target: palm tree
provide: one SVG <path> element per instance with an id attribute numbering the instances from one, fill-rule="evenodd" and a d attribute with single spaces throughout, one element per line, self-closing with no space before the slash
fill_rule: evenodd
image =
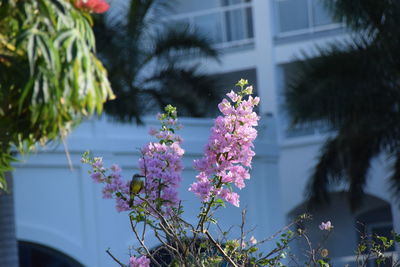
<path id="1" fill-rule="evenodd" d="M 99 55 L 103 60 L 108 71 L 113 90 L 117 97 L 105 105 L 105 112 L 120 121 L 130 121 L 135 118 L 140 123 L 140 118 L 144 113 L 157 111 L 168 103 L 178 107 L 180 114 L 198 117 L 209 115 L 210 107 L 216 99 L 214 79 L 200 73 L 196 64 L 190 64 L 189 60 L 204 57 L 214 60 L 218 60 L 218 52 L 210 46 L 210 42 L 195 30 L 187 25 L 169 22 L 163 18 L 171 11 L 172 1 L 146 0 L 131 0 L 120 4 L 118 14 L 126 14 L 123 18 L 110 16 L 99 17 L 95 28 L 96 39 Z"/>
<path id="2" fill-rule="evenodd" d="M 324 0 L 338 21 L 342 20 L 352 31 L 352 40 L 332 44 L 326 48 L 319 49 L 319 56 L 299 62 L 297 75 L 290 81 L 286 94 L 288 114 L 293 118 L 293 122 L 299 124 L 307 122 L 326 121 L 335 129 L 334 136 L 328 139 L 321 149 L 318 162 L 309 180 L 308 191 L 310 199 L 314 202 L 328 200 L 328 193 L 334 186 L 345 183 L 348 187 L 350 203 L 354 209 L 360 205 L 372 159 L 382 153 L 387 153 L 394 161 L 392 175 L 389 177 L 393 196 L 400 201 L 400 38 L 400 1 L 386 0 Z"/>

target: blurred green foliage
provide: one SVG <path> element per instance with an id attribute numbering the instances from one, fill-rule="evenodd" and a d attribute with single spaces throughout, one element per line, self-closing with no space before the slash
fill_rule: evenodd
<path id="1" fill-rule="evenodd" d="M 21 153 L 26 153 L 32 150 L 38 142 L 44 144 L 67 134 L 72 127 L 77 124 L 83 116 L 88 116 L 102 111 L 103 104 L 106 100 L 114 97 L 108 80 L 106 71 L 102 64 L 95 55 L 95 40 L 92 28 L 92 20 L 90 14 L 75 8 L 68 0 L 1 0 L 0 5 L 0 158 L 0 189 L 6 189 L 4 174 L 12 169 L 10 163 L 15 160 L 10 153 L 16 150 Z"/>

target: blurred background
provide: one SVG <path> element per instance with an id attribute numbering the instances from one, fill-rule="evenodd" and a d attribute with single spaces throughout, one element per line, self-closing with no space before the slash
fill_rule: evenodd
<path id="1" fill-rule="evenodd" d="M 187 189 L 197 175 L 191 168 L 192 160 L 201 157 L 220 100 L 240 78 L 248 79 L 261 99 L 258 111 L 261 117 L 251 180 L 241 192 L 241 208 L 229 207 L 217 214 L 222 228 L 240 224 L 240 210 L 245 207 L 248 211 L 247 227 L 256 226 L 253 235 L 260 240 L 274 233 L 303 213 L 308 211 L 314 216 L 311 223 L 296 227 L 308 229 L 311 240 L 321 239 L 323 233 L 317 228 L 321 222 L 330 220 L 335 229 L 327 244 L 333 266 L 355 266 L 354 252 L 361 232 L 389 236 L 392 230 L 400 232 L 399 194 L 400 190 L 399 132 L 400 122 L 399 60 L 400 42 L 400 1 L 336 0 L 181 0 L 170 1 L 152 0 L 141 1 L 110 0 L 111 9 L 103 15 L 96 15 L 94 27 L 98 56 L 105 65 L 116 99 L 106 103 L 103 115 L 83 122 L 65 139 L 72 163 L 69 167 L 63 143 L 50 143 L 14 164 L 13 197 L 8 196 L 7 205 L 14 203 L 16 233 L 20 266 L 114 266 L 114 262 L 104 251 L 109 248 L 120 260 L 128 259 L 128 246 L 135 246 L 126 214 L 116 212 L 114 201 L 101 199 L 101 188 L 90 180 L 87 167 L 79 162 L 82 153 L 87 150 L 102 157 L 107 165 L 120 163 L 126 178 L 137 170 L 137 161 L 140 157 L 139 148 L 152 139 L 147 133 L 149 128 L 158 126 L 154 115 L 166 104 L 176 105 L 184 128 L 181 132 L 186 153 L 184 176 L 181 193 L 188 220 L 194 220 L 198 207 L 197 200 Z M 292 246 L 300 263 L 306 253 L 305 245 L 299 241 Z M 160 244 L 148 237 L 154 249 Z"/>

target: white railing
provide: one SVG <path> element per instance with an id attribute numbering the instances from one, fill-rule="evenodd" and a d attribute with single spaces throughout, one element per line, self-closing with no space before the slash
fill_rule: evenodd
<path id="1" fill-rule="evenodd" d="M 164 20 L 170 23 L 185 23 L 191 27 L 195 27 L 213 42 L 215 48 L 221 49 L 251 45 L 254 43 L 252 7 L 252 2 L 246 2 L 248 3 L 243 3 L 218 7 L 172 15 L 164 17 Z M 239 12 L 240 18 L 232 17 Z"/>
<path id="2" fill-rule="evenodd" d="M 285 138 L 292 138 L 305 136 L 316 135 L 322 135 L 335 130 L 330 126 L 328 122 L 322 121 L 317 121 L 319 122 L 302 123 L 304 124 L 296 125 L 291 125 L 287 122 L 285 122 L 283 129 L 283 134 Z"/>
<path id="3" fill-rule="evenodd" d="M 295 30 L 291 31 L 281 32 L 277 33 L 276 36 L 278 38 L 282 38 L 289 37 L 306 34 L 312 34 L 321 32 L 326 31 L 338 29 L 345 27 L 343 23 L 334 23 L 332 24 L 316 26 L 310 26 L 304 29 Z"/>
<path id="4" fill-rule="evenodd" d="M 277 27 L 276 32 L 276 38 L 283 38 L 306 34 L 311 34 L 326 31 L 343 28 L 345 24 L 341 23 L 332 21 L 333 22 L 328 24 L 322 25 L 316 25 L 314 21 L 314 16 L 315 16 L 313 8 L 313 1 L 317 0 L 306 0 L 308 18 L 307 16 L 308 26 L 302 29 L 285 31 L 280 31 L 279 27 L 280 23 L 279 9 L 278 2 L 288 1 L 286 0 L 274 0 L 275 19 Z"/>

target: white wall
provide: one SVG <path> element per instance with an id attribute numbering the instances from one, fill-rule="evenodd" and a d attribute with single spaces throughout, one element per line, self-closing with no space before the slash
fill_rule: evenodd
<path id="1" fill-rule="evenodd" d="M 79 162 L 81 154 L 88 149 L 96 155 L 103 156 L 106 165 L 119 162 L 126 177 L 130 177 L 136 168 L 139 155 L 137 150 L 152 138 L 147 135 L 147 129 L 152 125 L 156 125 L 156 120 L 146 119 L 146 127 L 141 127 L 110 123 L 103 120 L 84 122 L 68 139 L 68 147 L 73 163 L 73 170 L 69 169 L 62 144 L 49 146 L 30 156 L 17 165 L 14 173 L 17 229 L 18 240 L 30 241 L 54 248 L 74 258 L 86 266 L 113 266 L 113 262 L 105 252 L 108 247 L 120 260 L 128 262 L 128 246 L 136 244 L 130 230 L 127 213 L 116 213 L 114 201 L 101 199 L 101 186 L 93 183 L 87 172 L 89 167 Z M 218 213 L 222 227 L 227 228 L 230 224 L 239 225 L 241 209 L 248 208 L 248 227 L 257 225 L 254 235 L 260 239 L 271 233 L 280 223 L 275 213 L 278 209 L 276 189 L 279 183 L 278 176 L 276 143 L 274 135 L 273 118 L 262 118 L 262 124 L 259 128 L 259 135 L 256 146 L 257 155 L 254 159 L 252 178 L 241 192 L 241 205 L 240 209 L 230 206 Z M 184 178 L 181 191 L 181 196 L 188 220 L 193 222 L 198 210 L 199 202 L 193 194 L 186 189 L 193 181 L 196 174 L 191 168 L 192 160 L 201 157 L 203 148 L 207 140 L 212 122 L 210 119 L 184 119 L 180 121 L 185 126 L 181 133 L 185 141 L 182 146 L 186 150 Z"/>
<path id="2" fill-rule="evenodd" d="M 318 207 L 318 209 L 310 212 L 313 216 L 313 221 L 307 225 L 312 241 L 321 241 L 323 233 L 318 229 L 318 225 L 329 220 L 336 226 L 327 243 L 332 257 L 352 256 L 358 242 L 357 235 L 361 227 L 356 224 L 356 216 L 367 210 L 371 210 L 386 203 L 390 204 L 393 218 L 392 220 L 394 231 L 399 232 L 400 228 L 400 210 L 398 204 L 394 200 L 388 191 L 390 187 L 387 179 L 390 173 L 390 162 L 384 154 L 372 161 L 371 168 L 368 174 L 367 185 L 365 191 L 366 195 L 363 204 L 359 210 L 351 211 L 348 203 L 346 194 L 341 194 L 337 193 L 332 195 L 330 205 Z M 320 148 L 324 142 L 324 138 L 320 137 L 311 137 L 282 141 L 279 150 L 279 166 L 280 180 L 282 185 L 281 190 L 282 202 L 281 204 L 282 210 L 287 216 L 287 220 L 292 221 L 294 215 L 304 212 L 304 196 L 306 185 L 316 163 Z M 346 189 L 346 187 L 337 187 L 338 192 Z"/>

